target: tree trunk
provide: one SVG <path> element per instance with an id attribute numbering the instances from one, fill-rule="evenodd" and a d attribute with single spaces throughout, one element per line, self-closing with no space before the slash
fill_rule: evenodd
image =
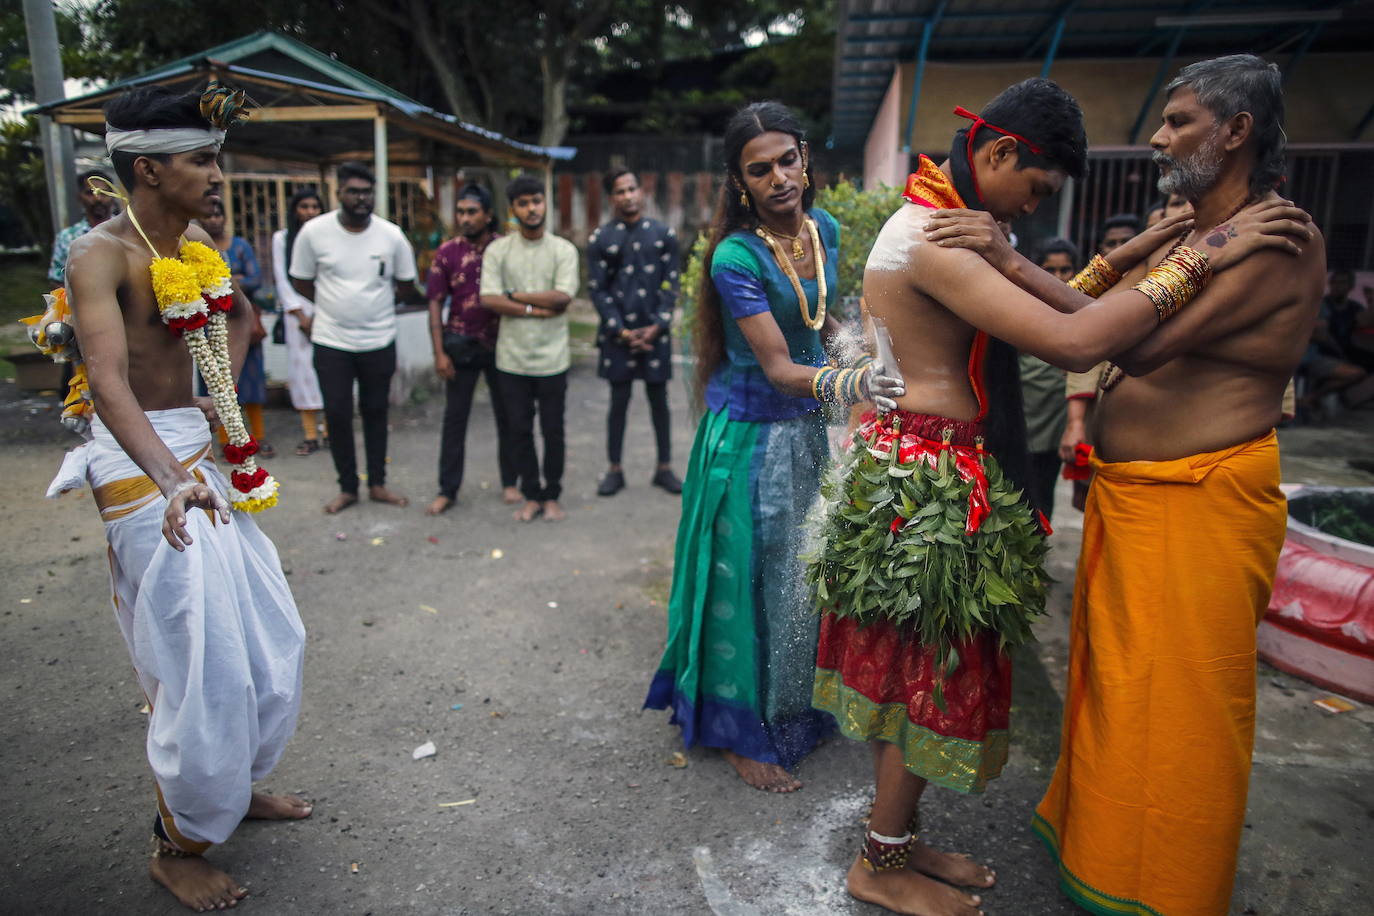
<path id="1" fill-rule="evenodd" d="M 409 9 L 413 34 L 443 93 L 452 114 L 465 121 L 473 123 L 482 123 L 481 114 L 460 74 L 451 62 L 458 57 L 447 46 L 447 41 L 440 41 L 440 26 L 432 21 L 427 12 L 428 5 L 422 0 L 410 0 Z M 437 15 L 445 15 L 441 4 Z"/>
<path id="2" fill-rule="evenodd" d="M 542 121 L 539 138 L 540 145 L 548 147 L 560 145 L 565 137 L 569 126 L 566 102 L 568 75 L 567 54 L 562 48 L 546 49 L 540 56 L 541 74 L 543 78 L 542 107 Z"/>

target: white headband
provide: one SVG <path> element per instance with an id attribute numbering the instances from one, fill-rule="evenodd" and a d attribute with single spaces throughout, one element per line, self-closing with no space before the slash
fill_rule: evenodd
<path id="1" fill-rule="evenodd" d="M 127 130 L 116 129 L 107 124 L 105 138 L 108 153 L 119 151 L 148 154 L 170 154 L 186 152 L 211 145 L 218 151 L 222 145 L 226 132 L 221 129 L 193 128 L 188 127 Z"/>

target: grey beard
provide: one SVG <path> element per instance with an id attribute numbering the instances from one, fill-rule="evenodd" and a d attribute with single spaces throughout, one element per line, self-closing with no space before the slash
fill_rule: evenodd
<path id="1" fill-rule="evenodd" d="M 1157 184 L 1158 191 L 1166 197 L 1177 193 L 1190 201 L 1196 201 L 1214 186 L 1219 176 L 1222 164 L 1218 149 L 1219 143 L 1209 138 L 1193 154 L 1182 160 L 1176 159 L 1161 152 L 1153 153 L 1152 160 L 1156 166 L 1169 166 L 1169 172 L 1161 176 Z"/>

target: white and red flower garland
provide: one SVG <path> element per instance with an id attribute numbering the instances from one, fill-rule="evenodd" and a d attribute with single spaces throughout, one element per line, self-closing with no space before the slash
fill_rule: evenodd
<path id="1" fill-rule="evenodd" d="M 254 460 L 260 446 L 247 431 L 237 400 L 236 387 L 229 356 L 227 314 L 232 307 L 233 293 L 230 270 L 220 253 L 199 242 L 185 240 L 177 258 L 154 256 L 149 269 L 162 320 L 175 335 L 182 337 L 203 376 L 229 440 L 223 454 L 234 468 L 230 474 L 232 507 L 238 511 L 256 512 L 277 505 L 278 482 Z"/>

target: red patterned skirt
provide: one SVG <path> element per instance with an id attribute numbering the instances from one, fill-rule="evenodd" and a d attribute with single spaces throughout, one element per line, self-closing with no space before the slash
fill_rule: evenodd
<path id="1" fill-rule="evenodd" d="M 833 715 L 841 730 L 853 740 L 883 740 L 901 746 L 908 771 L 939 785 L 967 793 L 981 793 L 989 780 L 999 775 L 1007 759 L 1011 697 L 1011 658 L 999 649 L 997 633 L 980 632 L 956 646 L 960 661 L 954 671 L 940 675 L 936 647 L 921 644 L 912 633 L 882 616 L 864 624 L 852 617 L 826 612 L 822 618 L 812 705 Z M 949 429 L 956 446 L 970 443 L 978 430 L 974 424 L 902 412 L 902 432 L 936 438 Z"/>

